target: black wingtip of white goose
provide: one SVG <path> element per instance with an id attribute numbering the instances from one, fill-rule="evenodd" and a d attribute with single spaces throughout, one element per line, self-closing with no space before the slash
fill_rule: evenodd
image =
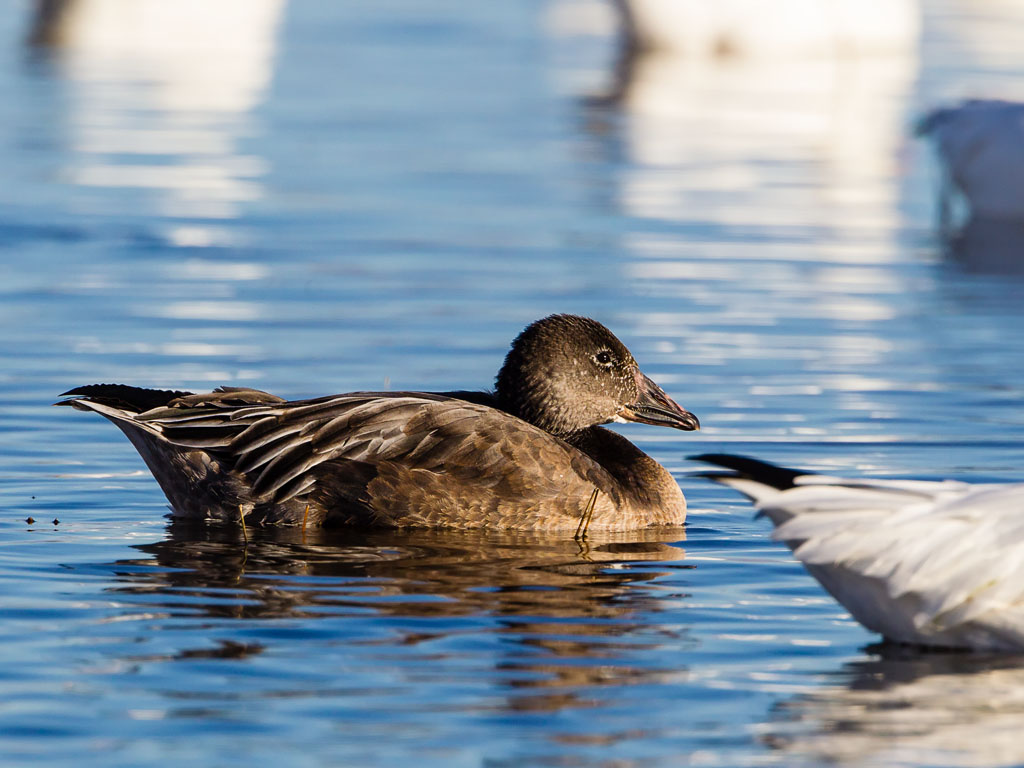
<path id="1" fill-rule="evenodd" d="M 797 478 L 811 473 L 786 468 L 752 458 L 729 454 L 708 453 L 687 457 L 691 460 L 716 465 L 731 471 L 727 472 L 716 470 L 697 473 L 697 477 L 703 477 L 719 481 L 742 478 L 766 485 L 777 490 L 784 490 L 795 487 Z"/>

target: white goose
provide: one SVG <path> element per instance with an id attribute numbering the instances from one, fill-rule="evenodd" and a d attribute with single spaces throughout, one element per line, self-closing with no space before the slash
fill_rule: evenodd
<path id="1" fill-rule="evenodd" d="M 917 135 L 929 137 L 933 142 L 942 172 L 942 181 L 939 193 L 939 215 L 942 234 L 949 237 L 959 225 L 954 213 L 958 193 L 964 197 L 971 219 L 1024 221 L 1024 103 L 986 99 L 974 99 L 956 106 L 936 109 L 923 118 L 917 126 Z"/>
<path id="2" fill-rule="evenodd" d="M 813 576 L 865 627 L 895 642 L 988 651 L 1024 651 L 1024 484 L 971 484 L 962 482 L 847 479 L 801 472 L 742 457 L 712 454 L 693 457 L 733 471 L 703 474 L 744 493 L 775 526 L 773 538 L 785 542 Z"/>

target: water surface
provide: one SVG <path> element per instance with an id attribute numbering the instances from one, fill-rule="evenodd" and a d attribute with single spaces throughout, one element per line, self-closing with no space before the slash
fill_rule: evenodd
<path id="1" fill-rule="evenodd" d="M 1019 660 L 885 651 L 820 589 L 734 493 L 693 477 L 685 456 L 710 451 L 743 452 L 794 466 L 862 475 L 1024 480 L 1024 313 L 1020 278 L 946 260 L 932 234 L 934 168 L 907 129 L 924 108 L 967 95 L 1010 96 L 1024 69 L 1024 56 L 1006 36 L 1021 13 L 1010 5 L 928 1 L 920 38 L 880 58 L 708 61 L 653 56 L 622 66 L 601 5 L 585 2 L 355 6 L 313 2 L 179 3 L 169 16 L 131 18 L 83 0 L 79 15 L 46 25 L 22 1 L 0 20 L 0 154 L 6 182 L 0 186 L 0 603 L 0 756 L 11 765 L 427 765 L 1016 765 L 1024 761 L 1017 734 L 1022 705 Z M 169 525 L 163 496 L 127 441 L 103 419 L 48 405 L 70 386 L 103 381 L 200 389 L 222 384 L 261 387 L 290 398 L 373 388 L 440 390 L 489 386 L 510 340 L 527 322 L 554 311 L 590 314 L 613 328 L 651 376 L 703 422 L 698 435 L 630 425 L 621 431 L 674 472 L 692 505 L 687 528 L 576 542 L 526 536 L 263 531 Z"/>

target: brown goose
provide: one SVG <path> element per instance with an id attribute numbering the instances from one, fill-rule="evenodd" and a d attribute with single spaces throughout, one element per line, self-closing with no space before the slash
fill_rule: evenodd
<path id="1" fill-rule="evenodd" d="M 223 387 L 205 395 L 99 383 L 70 390 L 59 404 L 98 412 L 116 424 L 135 446 L 164 491 L 176 516 L 258 524 L 349 525 L 568 531 L 625 530 L 654 525 L 679 525 L 685 520 L 686 501 L 670 473 L 620 435 L 596 425 L 632 421 L 695 431 L 700 423 L 641 372 L 627 348 L 602 324 L 582 316 L 554 315 L 531 324 L 515 340 L 498 375 L 494 392 L 358 392 L 290 402 L 258 390 Z"/>

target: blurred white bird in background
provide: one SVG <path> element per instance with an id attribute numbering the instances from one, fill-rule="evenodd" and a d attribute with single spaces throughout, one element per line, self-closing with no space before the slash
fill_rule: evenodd
<path id="1" fill-rule="evenodd" d="M 775 526 L 773 538 L 785 542 L 807 569 L 863 626 L 893 641 L 919 645 L 991 651 L 1024 651 L 1024 484 L 970 484 L 965 482 L 850 479 L 798 472 L 752 459 L 728 455 L 710 454 L 693 458 L 730 469 L 702 474 L 744 493 Z"/>
<path id="2" fill-rule="evenodd" d="M 936 110 L 924 118 L 918 125 L 918 134 L 932 139 L 941 169 L 941 180 L 939 188 L 939 226 L 944 237 L 951 237 L 970 220 L 1018 221 L 1024 224 L 1024 103 L 992 99 L 974 99 L 958 105 Z"/>

